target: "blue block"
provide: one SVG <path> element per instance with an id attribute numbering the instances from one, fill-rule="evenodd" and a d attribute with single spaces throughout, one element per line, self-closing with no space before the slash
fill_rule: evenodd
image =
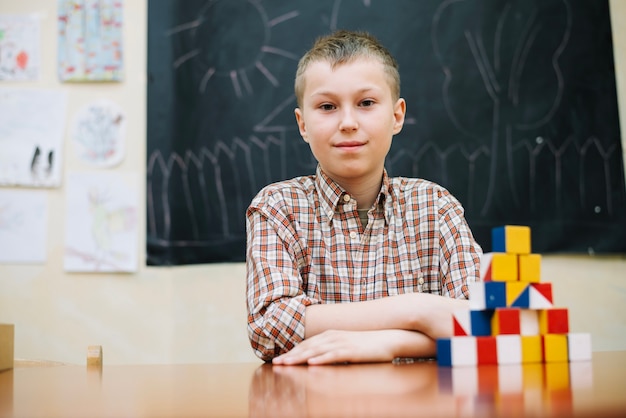
<path id="1" fill-rule="evenodd" d="M 493 314 L 494 310 L 471 310 L 470 313 L 470 318 L 471 336 L 490 336 L 492 330 L 491 325 L 491 321 Z"/>
<path id="2" fill-rule="evenodd" d="M 484 282 L 485 290 L 485 305 L 487 309 L 491 309 L 507 307 L 506 300 L 506 282 Z"/>
<path id="3" fill-rule="evenodd" d="M 506 241 L 505 226 L 498 227 L 492 228 L 492 252 L 506 252 Z"/>
<path id="4" fill-rule="evenodd" d="M 441 338 L 437 340 L 437 362 L 439 366 L 452 366 L 452 353 L 451 338 Z"/>

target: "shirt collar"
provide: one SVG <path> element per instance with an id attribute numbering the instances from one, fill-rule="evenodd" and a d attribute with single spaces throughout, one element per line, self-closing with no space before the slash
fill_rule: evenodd
<path id="1" fill-rule="evenodd" d="M 335 212 L 342 201 L 343 196 L 347 194 L 345 190 L 329 177 L 324 172 L 318 164 L 316 171 L 315 186 L 320 197 L 320 205 L 322 213 L 322 217 L 327 223 L 331 223 Z M 393 208 L 391 195 L 392 193 L 390 181 L 386 171 L 384 168 L 381 189 L 377 200 L 377 204 L 384 207 L 385 222 L 389 223 Z"/>

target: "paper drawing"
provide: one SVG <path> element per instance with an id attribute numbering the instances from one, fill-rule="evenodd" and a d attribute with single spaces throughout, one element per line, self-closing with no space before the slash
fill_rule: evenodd
<path id="1" fill-rule="evenodd" d="M 105 167 L 111 167 L 120 163 L 124 157 L 125 117 L 121 108 L 111 101 L 105 100 L 99 100 L 84 107 L 76 114 L 73 131 L 73 138 L 76 152 L 78 157 L 92 166 Z"/>
<path id="2" fill-rule="evenodd" d="M 58 0 L 58 32 L 59 36 L 58 53 L 59 77 L 61 81 L 121 81 L 123 77 L 123 44 L 122 40 L 123 0 Z"/>
<path id="3" fill-rule="evenodd" d="M 102 172 L 84 173 L 73 172 L 68 175 L 67 194 L 67 214 L 64 263 L 66 272 L 133 272 L 137 271 L 138 235 L 138 179 L 136 174 L 117 172 Z"/>
<path id="4" fill-rule="evenodd" d="M 47 202 L 45 192 L 29 190 L 7 190 L 0 190 L 0 249 L 0 263 L 44 263 L 47 258 L 46 254 L 47 220 Z"/>
<path id="5" fill-rule="evenodd" d="M 43 187 L 57 187 L 61 185 L 62 147 L 65 127 L 67 95 L 65 92 L 38 89 L 33 90 L 0 88 L 0 166 L 0 185 Z"/>
<path id="6" fill-rule="evenodd" d="M 21 15 L 0 15 L 0 80 L 11 81 L 37 80 L 39 76 L 40 46 L 40 20 L 33 16 Z"/>

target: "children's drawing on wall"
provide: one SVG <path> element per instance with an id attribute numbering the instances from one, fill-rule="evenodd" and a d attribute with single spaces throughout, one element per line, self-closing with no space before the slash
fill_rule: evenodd
<path id="1" fill-rule="evenodd" d="M 67 204 L 64 266 L 66 271 L 75 272 L 137 272 L 138 234 L 138 179 L 135 173 L 115 172 L 73 172 L 68 175 L 66 200 Z"/>
<path id="2" fill-rule="evenodd" d="M 58 55 L 59 75 L 60 81 L 121 81 L 123 77 L 123 51 L 122 34 L 123 12 L 123 0 L 58 0 Z"/>
<path id="3" fill-rule="evenodd" d="M 14 80 L 18 81 L 31 80 L 35 80 L 39 78 L 40 44 L 40 24 L 39 19 L 34 16 L 24 15 L 0 15 L 0 80 Z"/>
<path id="4" fill-rule="evenodd" d="M 105 100 L 100 100 L 84 106 L 76 115 L 73 130 L 73 138 L 77 157 L 93 166 L 102 167 L 111 167 L 120 163 L 124 156 L 124 143 L 126 118 L 121 108 L 111 101 Z"/>
<path id="5" fill-rule="evenodd" d="M 65 128 L 67 93 L 51 90 L 35 90 L 0 88 L 0 151 L 0 185 L 40 187 L 60 187 L 62 176 L 62 147 Z"/>
<path id="6" fill-rule="evenodd" d="M 46 192 L 29 190 L 6 190 L 0 190 L 0 249 L 0 263 L 46 263 L 47 209 Z"/>

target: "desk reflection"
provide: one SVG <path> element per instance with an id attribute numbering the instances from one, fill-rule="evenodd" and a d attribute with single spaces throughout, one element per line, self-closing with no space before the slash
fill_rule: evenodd
<path id="1" fill-rule="evenodd" d="M 307 416 L 313 417 L 356 416 L 363 417 L 440 416 L 573 416 L 573 388 L 591 387 L 592 362 L 468 367 L 438 367 L 434 360 L 391 364 L 342 365 L 326 366 L 275 366 L 265 364 L 256 369 L 252 377 L 249 393 L 249 416 L 256 418 Z"/>

